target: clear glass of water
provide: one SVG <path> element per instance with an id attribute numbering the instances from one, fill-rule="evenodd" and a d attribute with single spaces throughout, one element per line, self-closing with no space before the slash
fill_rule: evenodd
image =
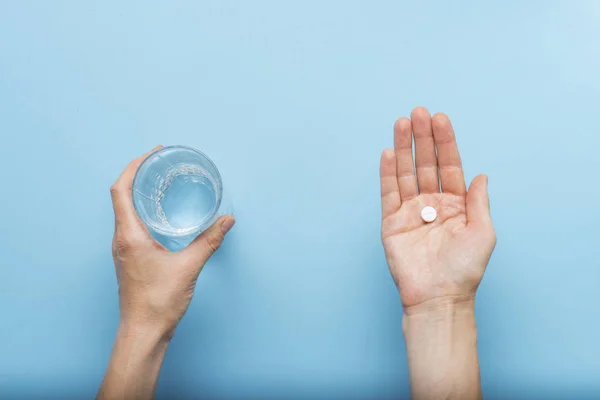
<path id="1" fill-rule="evenodd" d="M 134 178 L 132 190 L 133 201 L 136 212 L 149 229 L 154 238 L 171 251 L 177 251 L 183 249 L 197 236 L 205 230 L 221 215 L 225 213 L 223 197 L 223 185 L 221 176 L 215 164 L 203 153 L 190 147 L 180 146 L 170 146 L 159 149 L 148 156 L 139 167 Z"/>

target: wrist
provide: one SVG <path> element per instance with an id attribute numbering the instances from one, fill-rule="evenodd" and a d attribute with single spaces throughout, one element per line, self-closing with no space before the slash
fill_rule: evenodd
<path id="1" fill-rule="evenodd" d="M 417 304 L 403 307 L 403 313 L 404 317 L 426 316 L 429 315 L 433 316 L 452 315 L 459 313 L 474 312 L 474 295 L 456 295 L 452 296 L 446 296 L 430 299 Z"/>
<path id="2" fill-rule="evenodd" d="M 446 297 L 432 299 L 403 309 L 403 329 L 405 334 L 412 330 L 411 328 L 421 329 L 425 326 L 434 326 L 438 329 L 450 328 L 454 329 L 459 328 L 459 329 L 476 330 L 475 321 L 474 296 L 448 296 Z"/>
<path id="3" fill-rule="evenodd" d="M 456 399 L 480 399 L 479 367 L 477 353 L 477 333 L 474 309 L 474 298 L 470 297 L 447 297 L 430 300 L 411 307 L 405 307 L 402 324 L 405 339 L 411 384 L 411 397 L 417 399 L 443 398 Z"/>
<path id="4" fill-rule="evenodd" d="M 116 337 L 129 340 L 141 341 L 148 343 L 154 343 L 157 345 L 168 344 L 172 338 L 174 333 L 175 327 L 165 324 L 144 322 L 127 320 L 120 320 Z"/>
<path id="5" fill-rule="evenodd" d="M 158 377 L 166 352 L 169 342 L 169 337 L 165 335 L 164 331 L 152 325 L 133 324 L 127 321 L 120 320 L 118 329 L 106 375 L 98 394 L 97 399 L 139 399 L 154 398 Z"/>

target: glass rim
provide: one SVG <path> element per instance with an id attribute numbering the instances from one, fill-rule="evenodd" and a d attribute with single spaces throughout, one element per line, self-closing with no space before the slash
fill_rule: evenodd
<path id="1" fill-rule="evenodd" d="M 173 237 L 184 237 L 200 231 L 209 223 L 215 219 L 221 205 L 223 194 L 223 186 L 221 174 L 215 163 L 203 152 L 192 147 L 181 145 L 169 145 L 151 152 L 140 164 L 136 170 L 132 184 L 132 202 L 137 215 L 146 225 L 151 227 L 156 232 L 162 235 Z M 161 228 L 152 222 L 145 219 L 138 210 L 138 206 L 134 200 L 136 195 L 136 183 L 144 166 L 152 158 L 167 150 L 178 150 L 176 149 L 190 151 L 195 153 L 208 162 L 214 169 L 216 173 L 215 179 L 218 186 L 219 190 L 215 205 L 210 214 L 205 217 L 199 224 L 189 228 L 183 229 L 179 229 L 175 232 Z"/>

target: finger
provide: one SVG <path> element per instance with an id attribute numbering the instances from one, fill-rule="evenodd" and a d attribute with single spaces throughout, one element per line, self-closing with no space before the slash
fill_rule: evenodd
<path id="1" fill-rule="evenodd" d="M 183 250 L 183 254 L 187 257 L 189 257 L 194 261 L 194 265 L 197 266 L 198 274 L 208 260 L 218 249 L 221 245 L 227 232 L 232 228 L 235 223 L 234 217 L 230 215 L 226 215 L 221 217 L 210 227 L 195 239 L 187 248 Z"/>
<path id="2" fill-rule="evenodd" d="M 396 160 L 396 167 L 397 179 L 400 192 L 401 201 L 406 201 L 418 196 L 417 181 L 413 159 L 412 138 L 412 128 L 411 121 L 407 118 L 399 118 L 394 125 L 394 141 Z"/>
<path id="3" fill-rule="evenodd" d="M 473 179 L 466 196 L 467 224 L 470 225 L 481 225 L 489 227 L 493 226 L 492 223 L 489 204 L 488 187 L 488 177 L 485 175 L 479 175 Z"/>
<path id="4" fill-rule="evenodd" d="M 415 152 L 417 177 L 419 193 L 439 193 L 438 166 L 432 130 L 430 113 L 425 107 L 416 107 L 411 114 L 411 120 L 413 132 L 415 140 Z"/>
<path id="5" fill-rule="evenodd" d="M 396 156 L 393 150 L 389 149 L 385 149 L 382 154 L 381 158 L 380 167 L 381 194 L 382 210 L 382 220 L 398 211 L 401 204 L 400 195 L 396 171 Z"/>
<path id="6" fill-rule="evenodd" d="M 444 193 L 449 193 L 461 196 L 466 195 L 466 188 L 463 170 L 455 135 L 449 118 L 444 113 L 436 113 L 432 119 L 432 125 L 434 138 L 436 147 L 441 188 Z"/>
<path id="7" fill-rule="evenodd" d="M 137 158 L 130 162 L 117 180 L 112 186 L 110 191 L 115 215 L 116 225 L 133 226 L 140 223 L 135 211 L 132 200 L 132 185 L 135 174 L 138 168 L 145 158 L 153 152 L 163 147 L 161 146 L 157 146 L 151 151 Z"/>

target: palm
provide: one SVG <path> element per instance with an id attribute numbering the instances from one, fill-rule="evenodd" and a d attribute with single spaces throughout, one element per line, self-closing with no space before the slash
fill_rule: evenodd
<path id="1" fill-rule="evenodd" d="M 481 184 L 484 178 L 479 176 L 467 195 L 454 136 L 448 119 L 444 116 L 435 116 L 433 127 L 428 112 L 420 107 L 413 112 L 412 120 L 400 119 L 395 128 L 395 152 L 388 150 L 383 154 L 381 167 L 383 215 L 382 224 L 382 238 L 391 273 L 400 291 L 403 303 L 407 308 L 438 297 L 473 295 L 482 276 L 493 247 L 493 227 L 485 219 L 487 199 L 482 197 Z M 433 223 L 425 223 L 419 215 L 424 206 L 433 206 L 439 215 Z M 416 153 L 416 175 L 412 155 L 412 138 L 414 134 Z M 441 181 L 444 192 L 440 193 L 438 179 Z M 437 151 L 434 147 L 434 137 Z"/>

